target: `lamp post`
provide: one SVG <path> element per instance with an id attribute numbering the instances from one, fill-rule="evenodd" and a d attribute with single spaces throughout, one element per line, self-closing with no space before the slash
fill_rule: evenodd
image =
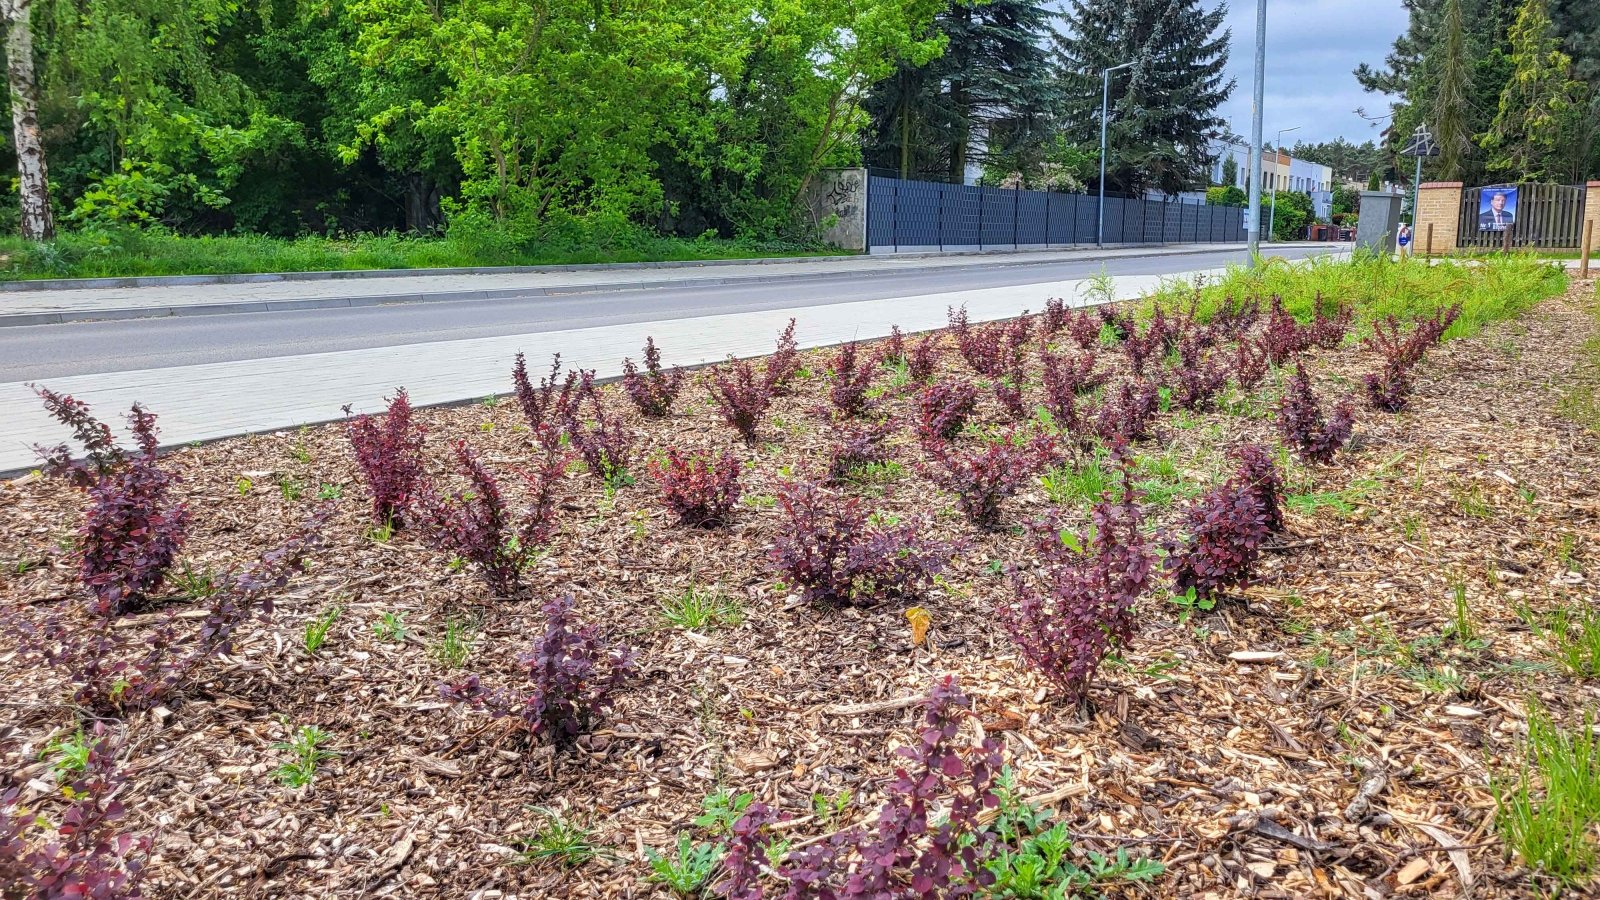
<path id="1" fill-rule="evenodd" d="M 1250 266 L 1254 267 L 1259 248 L 1259 204 L 1262 175 L 1262 150 L 1266 27 L 1266 0 L 1257 0 L 1257 18 L 1252 109 L 1252 127 L 1250 153 L 1250 165 L 1251 173 L 1249 181 L 1247 239 Z"/>
<path id="2" fill-rule="evenodd" d="M 1269 242 L 1273 241 L 1273 231 L 1275 224 L 1275 201 L 1278 190 L 1276 185 L 1273 190 L 1269 219 L 1268 238 Z M 1281 155 L 1282 139 L 1283 134 L 1297 130 L 1303 126 L 1291 126 L 1293 127 L 1278 130 L 1275 142 L 1275 164 Z"/>
<path id="3" fill-rule="evenodd" d="M 1103 247 L 1105 183 L 1109 89 L 1109 74 L 1114 71 L 1132 66 L 1134 62 L 1128 62 L 1102 70 L 1103 88 L 1101 117 L 1102 123 L 1100 141 L 1098 209 L 1097 240 L 1097 247 Z"/>

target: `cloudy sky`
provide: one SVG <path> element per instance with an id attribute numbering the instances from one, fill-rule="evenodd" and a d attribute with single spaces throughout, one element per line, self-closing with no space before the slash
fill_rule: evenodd
<path id="1" fill-rule="evenodd" d="M 1264 140 L 1271 143 L 1278 128 L 1301 126 L 1296 132 L 1284 135 L 1284 143 L 1291 146 L 1295 140 L 1320 141 L 1342 136 L 1356 143 L 1377 138 L 1378 130 L 1353 112 L 1360 105 L 1371 115 L 1388 112 L 1388 104 L 1381 96 L 1364 93 L 1351 72 L 1361 62 L 1381 63 L 1396 36 L 1406 29 L 1407 13 L 1399 0 L 1268 0 L 1264 118 Z M 1232 28 L 1233 46 L 1229 61 L 1230 74 L 1238 81 L 1232 96 L 1219 111 L 1230 122 L 1234 132 L 1249 138 L 1253 78 L 1256 0 L 1229 0 L 1228 26 Z"/>

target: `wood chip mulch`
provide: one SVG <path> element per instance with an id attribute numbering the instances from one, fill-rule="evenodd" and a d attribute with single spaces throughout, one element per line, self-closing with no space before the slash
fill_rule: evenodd
<path id="1" fill-rule="evenodd" d="M 716 418 L 697 382 L 665 423 L 629 417 L 643 448 L 728 449 L 750 462 L 736 524 L 716 532 L 676 528 L 647 476 L 608 499 L 590 475 L 571 473 L 557 537 L 529 574 L 530 600 L 492 602 L 475 579 L 405 533 L 382 545 L 369 539 L 365 493 L 337 426 L 253 436 L 172 453 L 194 521 L 183 557 L 191 569 L 229 570 L 283 541 L 332 484 L 344 495 L 310 572 L 291 581 L 271 621 L 259 624 L 174 703 L 116 724 L 127 736 L 129 826 L 156 836 L 145 892 L 154 897 L 668 897 L 646 881 L 645 849 L 667 849 L 718 787 L 746 791 L 799 817 L 793 833 L 807 835 L 812 794 L 853 793 L 857 818 L 871 813 L 917 714 L 906 703 L 946 673 L 956 673 L 1029 794 L 1049 796 L 1081 852 L 1123 849 L 1164 861 L 1168 872 L 1142 893 L 1180 897 L 1529 896 L 1536 886 L 1496 839 L 1490 779 L 1516 766 L 1531 701 L 1571 724 L 1595 701 L 1595 685 L 1568 677 L 1551 659 L 1548 636 L 1526 624 L 1557 609 L 1593 602 L 1600 540 L 1600 436 L 1557 415 L 1557 404 L 1595 326 L 1591 282 L 1520 317 L 1432 351 L 1410 411 L 1396 416 L 1360 410 L 1357 446 L 1328 467 L 1290 469 L 1288 527 L 1250 585 L 1208 611 L 1147 598 L 1133 649 L 1105 666 L 1084 707 L 1059 703 L 1020 662 L 991 612 L 1010 590 L 1001 570 L 1027 550 L 1016 529 L 977 535 L 918 470 L 909 396 L 883 398 L 905 477 L 853 488 L 886 515 L 932 514 L 938 537 L 964 539 L 966 548 L 922 606 L 933 621 L 926 642 L 913 648 L 903 606 L 826 610 L 800 604 L 765 561 L 780 515 L 770 502 L 779 479 L 825 467 L 829 432 L 815 414 L 827 391 L 819 376 L 773 407 L 760 444 L 745 448 Z M 570 753 L 532 746 L 508 724 L 441 701 L 438 683 L 463 671 L 515 686 L 514 661 L 543 626 L 537 600 L 565 593 L 641 662 L 616 709 Z M 0 609 L 31 616 L 80 601 L 63 540 L 75 525 L 83 497 L 51 480 L 28 477 L 0 487 Z M 9 637 L 0 642 L 0 770 L 39 793 L 54 780 L 45 745 L 79 727 L 56 672 L 24 666 Z M 1271 377 L 1263 397 L 1203 416 L 1163 416 L 1164 453 L 1194 492 L 1227 476 L 1226 447 L 1245 439 L 1274 443 Z M 530 457 L 515 402 L 421 411 L 441 477 L 449 441 L 468 437 L 516 496 L 513 468 Z M 576 868 L 520 860 L 520 843 L 541 828 L 547 809 L 587 826 L 610 852 Z M 335 752 L 311 786 L 293 790 L 273 775 L 288 757 L 272 746 L 308 723 L 332 733 Z M 724 593 L 744 609 L 739 625 L 689 632 L 664 622 L 660 603 L 691 588 Z M 1355 396 L 1377 357 L 1354 348 L 1308 358 L 1319 394 Z M 305 624 L 336 603 L 342 609 L 323 649 L 304 652 Z M 1008 523 L 1026 522 L 1051 506 L 1037 485 L 1006 504 Z M 1464 585 L 1477 638 L 1464 642 L 1451 633 L 1454 587 Z M 452 622 L 472 644 L 460 670 L 437 652 Z M 374 626 L 385 613 L 403 617 L 404 638 L 381 640 Z M 989 398 L 979 418 L 1003 420 Z M 1172 522 L 1183 502 L 1153 512 Z M 941 368 L 964 370 L 951 350 Z"/>

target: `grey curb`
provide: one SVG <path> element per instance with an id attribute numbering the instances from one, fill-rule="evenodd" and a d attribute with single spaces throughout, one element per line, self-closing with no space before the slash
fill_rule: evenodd
<path id="1" fill-rule="evenodd" d="M 683 287 L 851 279 L 934 271 L 945 267 L 930 267 L 775 275 L 719 276 L 558 286 L 406 293 L 389 295 L 249 301 L 168 306 L 150 306 L 5 314 L 0 314 L 0 328 L 132 319 L 257 313 L 296 310 L 356 308 L 371 306 L 464 301 L 488 301 Z M 624 264 L 601 267 L 509 267 L 486 269 L 375 270 L 261 275 L 208 276 L 164 276 L 159 278 L 89 279 L 0 283 L 0 290 L 41 290 L 75 288 L 116 288 L 325 280 L 331 278 L 410 277 L 416 275 L 549 273 L 638 268 L 678 268 L 690 266 L 850 260 L 861 256 L 834 257 L 766 258 L 755 260 L 723 260 L 677 264 L 656 263 Z M 1017 252 L 993 250 L 940 253 L 884 254 L 884 258 L 928 258 L 952 256 L 995 256 L 997 261 L 980 264 L 985 267 L 1008 268 L 1058 264 L 1064 259 L 1006 261 L 998 257 Z M 1169 249 L 1150 247 L 1149 252 L 1123 255 L 1118 259 L 1195 255 L 1231 248 L 1232 244 L 1206 244 Z M 1128 244 L 1106 249 L 1127 249 Z"/>

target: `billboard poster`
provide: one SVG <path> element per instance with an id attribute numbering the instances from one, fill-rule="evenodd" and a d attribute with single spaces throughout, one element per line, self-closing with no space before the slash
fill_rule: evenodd
<path id="1" fill-rule="evenodd" d="M 1483 232 L 1503 232 L 1514 223 L 1517 204 L 1517 187 L 1487 187 L 1479 190 L 1478 231 Z"/>

